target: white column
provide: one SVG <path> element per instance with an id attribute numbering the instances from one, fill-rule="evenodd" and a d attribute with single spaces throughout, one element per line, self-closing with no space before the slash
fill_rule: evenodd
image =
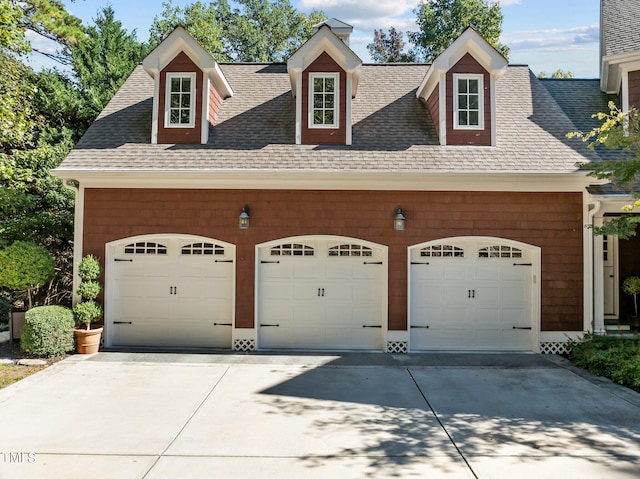
<path id="1" fill-rule="evenodd" d="M 604 288 L 603 239 L 602 235 L 592 235 L 593 239 L 593 334 L 605 334 L 604 315 Z M 594 217 L 594 226 L 603 226 L 603 216 Z"/>

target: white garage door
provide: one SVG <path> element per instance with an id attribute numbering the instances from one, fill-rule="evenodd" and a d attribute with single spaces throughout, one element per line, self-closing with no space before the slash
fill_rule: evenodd
<path id="1" fill-rule="evenodd" d="M 434 242 L 412 248 L 410 252 L 410 342 L 412 350 L 533 350 L 533 340 L 537 327 L 533 320 L 532 310 L 535 251 L 504 240 L 487 239 L 459 239 Z"/>
<path id="2" fill-rule="evenodd" d="M 260 348 L 321 349 L 337 350 L 352 349 L 382 349 L 386 307 L 385 272 L 385 248 L 351 239 L 342 238 L 326 239 L 305 239 L 298 238 L 259 247 L 258 322 Z"/>
<path id="3" fill-rule="evenodd" d="M 196 237 L 177 237 L 169 236 L 130 240 L 109 246 L 107 278 L 108 342 L 109 346 L 196 347 L 231 348 L 233 298 L 234 250 L 232 245 Z"/>

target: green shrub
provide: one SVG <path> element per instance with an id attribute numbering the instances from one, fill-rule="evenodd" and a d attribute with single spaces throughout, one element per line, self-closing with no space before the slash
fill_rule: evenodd
<path id="1" fill-rule="evenodd" d="M 100 276 L 101 272 L 101 267 L 99 262 L 97 258 L 92 255 L 86 255 L 81 261 L 78 266 L 78 275 L 83 281 L 94 280 Z"/>
<path id="2" fill-rule="evenodd" d="M 82 281 L 77 290 L 78 294 L 85 300 L 93 300 L 98 296 L 101 291 L 101 285 L 93 280 Z"/>
<path id="3" fill-rule="evenodd" d="M 29 308 L 32 308 L 32 288 L 43 285 L 53 277 L 55 273 L 55 266 L 54 261 L 48 251 L 35 243 L 22 241 L 17 241 L 0 251 L 0 286 L 9 288 L 16 291 L 26 291 Z"/>
<path id="4" fill-rule="evenodd" d="M 640 392 L 640 338 L 622 338 L 610 336 L 587 336 L 584 342 L 573 345 L 569 357 L 574 364 L 589 371 L 594 374 L 607 377 L 618 383 Z"/>
<path id="5" fill-rule="evenodd" d="M 26 312 L 21 337 L 21 349 L 32 354 L 43 356 L 58 356 L 74 349 L 73 329 L 74 325 L 73 314 L 70 309 L 59 306 L 43 306 L 32 308 Z"/>
<path id="6" fill-rule="evenodd" d="M 76 304 L 73 308 L 73 314 L 75 318 L 75 321 L 78 326 L 82 325 L 86 325 L 86 329 L 89 329 L 90 323 L 98 320 L 102 315 L 102 308 L 97 302 L 89 300 L 91 301 L 85 301 Z"/>
<path id="7" fill-rule="evenodd" d="M 0 299 L 0 323 L 8 323 L 9 321 L 9 316 L 12 309 L 12 305 L 8 302 L 2 299 Z"/>

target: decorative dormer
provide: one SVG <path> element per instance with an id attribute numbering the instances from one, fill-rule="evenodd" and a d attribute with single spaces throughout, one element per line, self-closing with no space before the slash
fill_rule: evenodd
<path id="1" fill-rule="evenodd" d="M 178 26 L 142 62 L 143 68 L 154 80 L 154 88 L 151 143 L 207 144 L 210 125 L 214 125 L 223 100 L 232 96 L 233 92 L 214 58 L 182 27 Z"/>
<path id="2" fill-rule="evenodd" d="M 441 54 L 434 60 L 416 94 L 426 104 L 434 122 L 442 145 L 461 145 L 496 146 L 496 135 L 495 82 L 506 72 L 507 60 L 474 29 L 469 27 Z"/>
<path id="3" fill-rule="evenodd" d="M 315 34 L 288 59 L 287 66 L 293 95 L 296 99 L 296 144 L 317 144 L 350 145 L 352 141 L 351 101 L 356 95 L 360 76 L 361 60 L 348 46 L 349 35 L 354 28 L 333 18 L 314 26 Z"/>

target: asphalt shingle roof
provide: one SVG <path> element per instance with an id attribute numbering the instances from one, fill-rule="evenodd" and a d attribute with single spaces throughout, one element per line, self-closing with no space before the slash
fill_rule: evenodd
<path id="1" fill-rule="evenodd" d="M 640 1 L 636 0 L 602 0 L 601 21 L 602 35 L 602 43 L 601 47 L 603 56 L 608 56 L 636 52 L 640 51 L 640 30 L 637 25 L 640 25 Z"/>
<path id="2" fill-rule="evenodd" d="M 363 65 L 358 95 L 353 101 L 353 145 L 346 146 L 295 145 L 295 105 L 285 64 L 221 64 L 222 69 L 234 92 L 234 97 L 225 100 L 207 145 L 150 145 L 153 81 L 139 65 L 57 171 L 61 176 L 77 171 L 251 171 L 272 170 L 436 172 L 576 172 L 576 163 L 598 159 L 578 140 L 567 140 L 565 134 L 577 128 L 553 97 L 554 89 L 547 87 L 525 66 L 510 66 L 505 76 L 496 82 L 497 147 L 440 146 L 434 125 L 426 106 L 414 96 L 429 66 L 419 64 Z M 575 121 L 580 117 L 576 110 Z"/>

